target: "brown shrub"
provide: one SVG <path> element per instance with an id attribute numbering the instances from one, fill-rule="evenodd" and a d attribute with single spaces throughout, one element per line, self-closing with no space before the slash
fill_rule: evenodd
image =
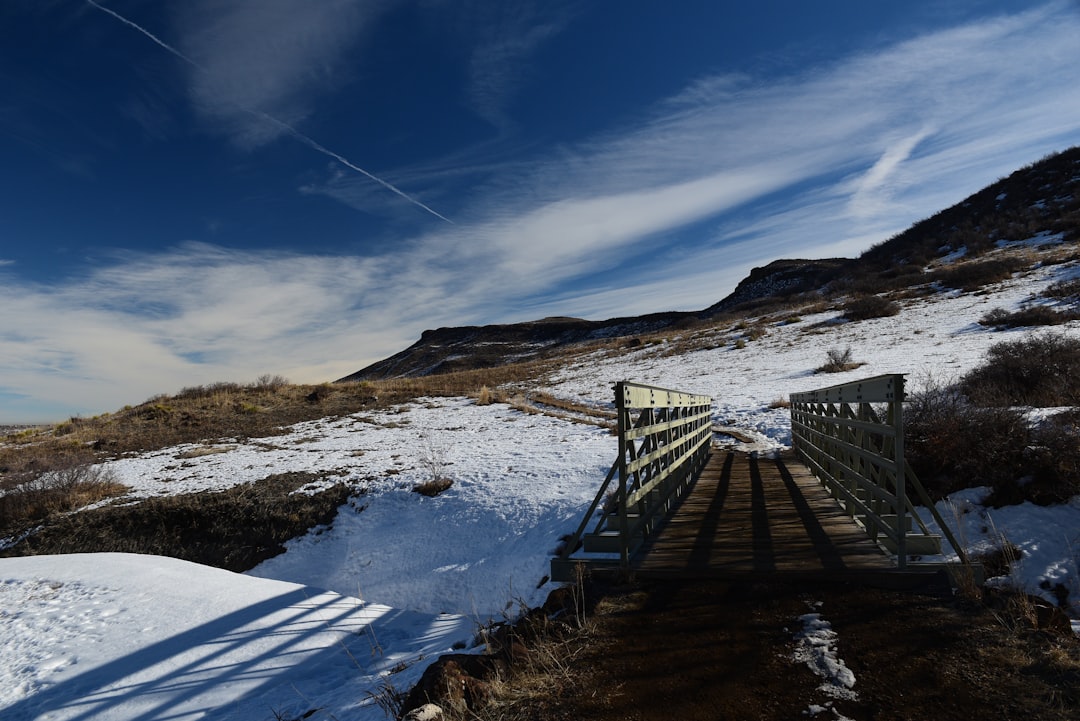
<path id="1" fill-rule="evenodd" d="M 938 269 L 931 273 L 931 279 L 947 287 L 954 288 L 967 292 L 978 290 L 987 285 L 1005 280 L 1011 277 L 1014 272 L 1021 270 L 1024 266 L 1023 262 L 1016 258 L 1009 257 L 975 262 L 965 262 Z"/>
<path id="2" fill-rule="evenodd" d="M 1050 299 L 1064 301 L 1072 303 L 1080 302 L 1080 278 L 1074 278 L 1074 279 L 1059 281 L 1052 284 L 1042 291 L 1041 296 Z"/>
<path id="3" fill-rule="evenodd" d="M 924 390 L 908 395 L 904 417 L 905 448 L 907 460 L 932 497 L 938 499 L 963 488 L 979 485 L 990 485 L 996 490 L 1016 487 L 1017 480 L 1023 476 L 1025 467 L 1023 450 L 1030 432 L 1024 416 L 1020 411 L 1010 408 L 983 408 L 972 405 L 955 387 L 941 386 L 930 383 Z"/>
<path id="4" fill-rule="evenodd" d="M 1026 500 L 1045 505 L 1064 502 L 1080 491 L 1080 411 L 1057 414 L 1033 429 L 1019 408 L 976 406 L 964 396 L 957 385 L 944 386 L 930 381 L 925 389 L 908 395 L 904 417 L 906 458 L 932 497 L 938 499 L 963 488 L 986 484 L 992 489 L 986 503 L 993 506 L 1017 504 Z"/>
<path id="5" fill-rule="evenodd" d="M 988 312 L 978 321 L 980 325 L 1001 329 L 1020 327 L 1028 327 L 1058 325 L 1074 320 L 1080 319 L 1080 312 L 1073 310 L 1057 310 L 1048 306 L 1040 305 L 1030 305 L 1015 311 L 1008 311 L 1002 308 L 996 308 Z"/>
<path id="6" fill-rule="evenodd" d="M 1027 449 L 1030 479 L 1023 487 L 1024 498 L 1038 504 L 1043 505 L 1065 502 L 1074 495 L 1080 494 L 1080 409 L 1073 409 L 1048 417 L 1032 431 L 1031 444 Z"/>
<path id="7" fill-rule="evenodd" d="M 81 453 L 72 456 L 53 458 L 46 462 L 30 462 L 21 469 L 10 471 L 5 475 L 4 492 L 0 497 L 0 536 L 15 535 L 56 515 L 66 513 L 107 498 L 125 493 L 129 489 L 117 482 L 114 477 L 100 466 L 88 463 L 81 459 Z"/>
<path id="8" fill-rule="evenodd" d="M 1048 332 L 1030 335 L 1015 341 L 1005 341 L 991 346 L 983 363 L 966 374 L 960 381 L 960 390 L 976 404 L 984 406 L 1001 405 L 1048 407 L 1080 405 L 1080 339 Z"/>
<path id="9" fill-rule="evenodd" d="M 896 316 L 900 311 L 900 306 L 892 301 L 877 295 L 867 295 L 849 301 L 843 307 L 843 318 L 852 321 L 856 321 L 874 318 Z"/>

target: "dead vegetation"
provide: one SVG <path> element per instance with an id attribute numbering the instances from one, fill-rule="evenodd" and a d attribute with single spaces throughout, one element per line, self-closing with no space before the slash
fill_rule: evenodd
<path id="1" fill-rule="evenodd" d="M 853 360 L 853 352 L 850 346 L 844 349 L 831 349 L 827 351 L 825 363 L 815 369 L 818 373 L 836 373 L 848 371 L 856 369 L 864 364 Z"/>
<path id="2" fill-rule="evenodd" d="M 16 536 L 51 518 L 126 492 L 128 488 L 116 482 L 113 476 L 100 467 L 92 464 L 92 455 L 80 449 L 70 449 L 66 452 L 55 455 L 29 453 L 15 459 L 5 468 L 0 485 L 0 538 Z"/>
<path id="3" fill-rule="evenodd" d="M 905 439 L 909 462 L 932 496 L 938 498 L 970 485 L 972 478 L 993 488 L 990 505 L 1009 505 L 1028 500 L 1041 504 L 1062 503 L 1080 492 L 1080 392 L 1080 340 L 1060 335 L 1040 334 L 992 345 L 982 363 L 958 380 L 923 379 L 921 389 L 908 395 L 905 411 Z M 1046 415 L 1039 423 L 1030 422 L 1024 407 L 1073 408 Z"/>
<path id="4" fill-rule="evenodd" d="M 528 612 L 518 624 L 504 624 L 487 631 L 488 655 L 452 654 L 434 663 L 411 693 L 398 692 L 397 715 L 431 702 L 438 705 L 446 721 L 533 721 L 655 719 L 713 720 L 718 718 L 778 720 L 805 717 L 812 703 L 824 704 L 819 678 L 793 658 L 794 633 L 811 600 L 838 633 L 839 654 L 855 675 L 857 698 L 833 701 L 834 715 L 859 721 L 883 718 L 931 718 L 954 721 L 1036 718 L 1052 721 L 1072 719 L 1080 708 L 1080 641 L 1061 625 L 1061 616 L 1042 609 L 1037 599 L 994 591 L 972 601 L 929 588 L 901 593 L 849 583 L 812 584 L 777 580 L 631 582 L 612 585 L 587 580 L 556 590 L 543 607 Z"/>
<path id="5" fill-rule="evenodd" d="M 295 493 L 301 487 L 319 479 L 319 475 L 308 473 L 288 473 L 270 476 L 258 482 L 236 486 L 223 491 L 183 494 L 150 498 L 137 503 L 91 509 L 74 514 L 53 515 L 47 525 L 0 552 L 4 556 L 99 552 L 121 552 L 163 555 L 235 571 L 245 571 L 284 550 L 284 542 L 315 527 L 332 522 L 340 505 L 363 494 L 362 490 L 340 482 L 316 493 Z"/>

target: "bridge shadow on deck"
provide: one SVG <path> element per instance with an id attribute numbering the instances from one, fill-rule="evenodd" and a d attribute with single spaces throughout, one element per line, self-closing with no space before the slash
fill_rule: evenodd
<path id="1" fill-rule="evenodd" d="M 759 458 L 731 451 L 714 451 L 700 477 L 672 514 L 631 560 L 638 577 L 702 577 L 775 576 L 842 577 L 875 576 L 895 570 L 892 561 L 851 519 L 803 465 L 789 453 L 776 458 Z"/>

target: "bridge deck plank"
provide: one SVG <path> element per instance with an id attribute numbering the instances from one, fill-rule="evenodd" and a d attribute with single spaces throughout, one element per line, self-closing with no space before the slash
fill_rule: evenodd
<path id="1" fill-rule="evenodd" d="M 754 458 L 744 453 L 714 451 L 704 471 L 670 518 L 644 546 L 633 561 L 638 575 L 676 576 L 766 574 L 839 574 L 885 571 L 894 568 L 890 559 L 845 512 L 802 464 L 788 453 L 776 459 Z"/>

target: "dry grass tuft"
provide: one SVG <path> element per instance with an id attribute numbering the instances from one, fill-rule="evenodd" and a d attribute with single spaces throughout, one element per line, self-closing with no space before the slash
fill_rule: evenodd
<path id="1" fill-rule="evenodd" d="M 453 486 L 453 480 L 444 477 L 440 477 L 416 485 L 412 488 L 412 492 L 417 493 L 426 497 L 436 497 Z"/>

